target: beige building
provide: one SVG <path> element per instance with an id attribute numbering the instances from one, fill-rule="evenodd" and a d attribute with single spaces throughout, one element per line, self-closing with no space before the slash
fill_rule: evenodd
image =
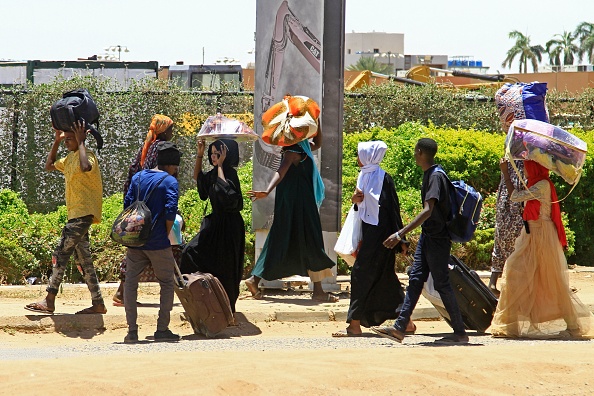
<path id="1" fill-rule="evenodd" d="M 345 33 L 345 67 L 356 64 L 359 59 L 363 57 L 375 57 L 378 62 L 393 65 L 393 71 L 402 70 L 405 68 L 404 55 L 404 34 L 400 33 L 372 32 L 364 33 Z"/>

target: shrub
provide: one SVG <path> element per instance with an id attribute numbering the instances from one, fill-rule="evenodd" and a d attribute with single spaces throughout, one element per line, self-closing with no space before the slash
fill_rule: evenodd
<path id="1" fill-rule="evenodd" d="M 0 237 L 0 284 L 21 284 L 25 283 L 25 279 L 33 274 L 35 269 L 38 268 L 38 263 L 34 256 L 18 244 L 16 240 L 12 239 L 8 239 L 4 237 Z"/>

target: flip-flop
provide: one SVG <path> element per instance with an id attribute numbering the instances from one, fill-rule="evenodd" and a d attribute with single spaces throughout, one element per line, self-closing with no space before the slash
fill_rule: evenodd
<path id="1" fill-rule="evenodd" d="M 315 297 L 312 294 L 312 298 L 314 301 L 325 302 L 334 303 L 339 302 L 339 297 L 335 295 L 330 293 L 326 293 L 326 297 L 325 298 Z"/>
<path id="2" fill-rule="evenodd" d="M 382 327 L 378 326 L 374 326 L 370 328 L 373 332 L 385 338 L 387 338 L 397 342 L 402 343 L 405 334 L 395 329 L 394 327 L 390 326 L 386 326 Z"/>
<path id="3" fill-rule="evenodd" d="M 104 309 L 103 312 L 99 312 L 94 309 L 94 307 L 89 307 L 74 313 L 77 314 L 106 314 L 107 310 L 108 309 Z"/>
<path id="4" fill-rule="evenodd" d="M 331 334 L 331 336 L 336 338 L 351 337 L 361 337 L 362 335 L 362 333 L 357 334 L 348 332 L 347 330 L 340 330 L 342 331 L 338 331 Z"/>
<path id="5" fill-rule="evenodd" d="M 24 308 L 26 308 L 25 309 L 33 312 L 52 315 L 54 312 L 54 310 L 50 309 L 45 305 L 42 304 L 38 302 L 37 302 L 26 305 Z"/>

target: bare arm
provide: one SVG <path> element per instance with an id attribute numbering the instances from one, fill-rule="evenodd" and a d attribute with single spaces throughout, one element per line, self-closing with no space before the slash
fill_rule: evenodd
<path id="1" fill-rule="evenodd" d="M 286 174 L 290 166 L 298 164 L 301 160 L 301 155 L 302 154 L 288 151 L 284 155 L 280 167 L 274 175 L 267 188 L 265 191 L 248 191 L 248 196 L 254 201 L 258 199 L 265 198 L 269 195 L 272 190 L 280 183 Z"/>
<path id="2" fill-rule="evenodd" d="M 431 200 L 425 201 L 423 210 L 407 225 L 397 232 L 389 236 L 383 243 L 384 247 L 391 249 L 395 247 L 407 233 L 415 229 L 419 226 L 426 220 L 430 217 L 436 201 L 436 199 L 429 199 Z"/>
<path id="3" fill-rule="evenodd" d="M 52 171 L 56 170 L 54 164 L 57 159 L 57 153 L 60 144 L 64 137 L 62 131 L 54 129 L 55 133 L 55 138 L 52 146 L 46 160 L 45 167 L 45 171 Z"/>
<path id="4" fill-rule="evenodd" d="M 196 159 L 193 176 L 193 181 L 197 181 L 199 173 L 202 171 L 202 166 L 203 158 L 205 150 L 205 142 L 203 139 L 199 139 L 197 143 L 197 154 Z"/>
<path id="5" fill-rule="evenodd" d="M 317 133 L 312 140 L 310 144 L 311 150 L 314 151 L 319 149 L 322 145 L 322 133 L 321 126 L 318 120 L 318 131 Z"/>
<path id="6" fill-rule="evenodd" d="M 505 184 L 508 194 L 509 195 L 511 195 L 515 189 L 510 177 L 508 165 L 508 160 L 504 158 L 501 158 L 499 165 L 500 165 L 501 172 L 504 178 Z"/>
<path id="7" fill-rule="evenodd" d="M 166 229 L 166 235 L 169 235 L 174 224 L 174 221 L 172 220 L 167 220 L 165 221 Z"/>
<path id="8" fill-rule="evenodd" d="M 223 164 L 225 159 L 226 159 L 227 149 L 226 145 L 223 144 L 221 147 L 221 152 L 218 159 L 217 174 L 217 176 L 221 179 L 226 181 Z"/>
<path id="9" fill-rule="evenodd" d="M 78 146 L 80 167 L 83 172 L 88 172 L 92 170 L 92 166 L 88 159 L 85 144 L 84 144 L 87 134 L 86 125 L 84 122 L 76 121 L 73 125 L 73 127 Z"/>

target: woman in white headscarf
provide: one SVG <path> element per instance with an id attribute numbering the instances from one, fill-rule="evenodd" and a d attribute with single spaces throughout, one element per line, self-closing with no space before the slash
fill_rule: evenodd
<path id="1" fill-rule="evenodd" d="M 406 253 L 408 241 L 403 240 L 393 250 L 384 247 L 382 242 L 396 230 L 403 228 L 398 198 L 393 179 L 379 165 L 387 151 L 387 146 L 382 140 L 358 143 L 358 163 L 361 169 L 352 201 L 362 222 L 363 238 L 351 274 L 351 298 L 347 319 L 348 327 L 331 335 L 335 337 L 361 336 L 362 332 L 361 326 L 369 327 L 378 325 L 389 319 L 396 319 L 401 305 L 404 299 L 404 293 L 394 269 L 396 251 Z M 414 333 L 414 325 L 412 321 L 407 330 Z"/>

